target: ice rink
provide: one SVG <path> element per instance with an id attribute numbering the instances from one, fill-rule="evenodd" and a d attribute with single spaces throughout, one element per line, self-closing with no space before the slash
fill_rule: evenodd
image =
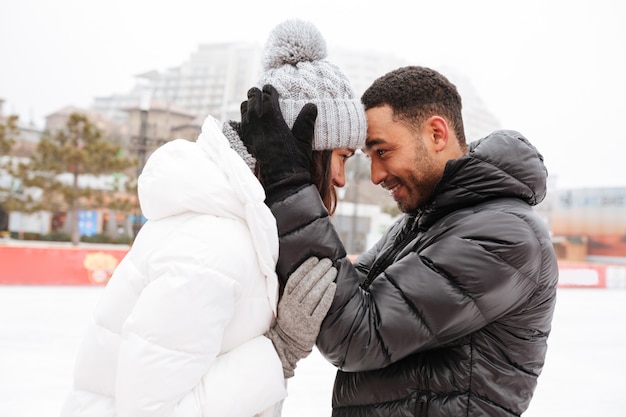
<path id="1" fill-rule="evenodd" d="M 39 417 L 58 416 L 64 399 L 71 387 L 74 357 L 94 307 L 102 291 L 101 287 L 25 286 L 0 286 L 0 417 Z M 525 417 L 583 416 L 626 417 L 626 290 L 592 289 L 560 289 L 546 365 L 540 378 L 537 392 Z M 289 395 L 283 409 L 283 417 L 330 416 L 330 394 L 334 377 L 334 369 L 315 351 L 299 364 L 295 376 L 289 383 Z"/>

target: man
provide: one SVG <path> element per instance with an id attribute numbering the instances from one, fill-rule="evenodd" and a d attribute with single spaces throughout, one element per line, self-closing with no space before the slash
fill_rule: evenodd
<path id="1" fill-rule="evenodd" d="M 542 156 L 520 133 L 501 130 L 466 146 L 461 113 L 461 99 L 454 85 L 438 72 L 422 67 L 404 67 L 377 79 L 362 97 L 369 127 L 365 149 L 371 160 L 371 180 L 387 189 L 406 215 L 386 232 L 378 243 L 351 263 L 313 187 L 297 173 L 305 171 L 308 132 L 291 131 L 280 119 L 272 87 L 248 92 L 247 140 L 263 160 L 271 160 L 273 176 L 273 183 L 266 184 L 267 202 L 276 218 L 281 239 L 278 272 L 282 280 L 308 256 L 330 257 L 338 270 L 336 294 L 316 343 L 323 355 L 338 368 L 333 395 L 333 416 L 518 416 L 527 409 L 544 363 L 556 297 L 558 267 L 547 228 L 531 207 L 545 198 L 547 173 Z M 312 116 L 307 108 L 300 114 L 304 118 Z"/>

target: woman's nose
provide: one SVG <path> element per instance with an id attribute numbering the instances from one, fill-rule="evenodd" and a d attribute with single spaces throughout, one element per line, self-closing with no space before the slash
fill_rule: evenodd
<path id="1" fill-rule="evenodd" d="M 340 188 L 345 186 L 345 181 L 346 183 L 345 176 L 345 168 L 342 166 L 338 171 L 333 177 L 333 185 Z"/>

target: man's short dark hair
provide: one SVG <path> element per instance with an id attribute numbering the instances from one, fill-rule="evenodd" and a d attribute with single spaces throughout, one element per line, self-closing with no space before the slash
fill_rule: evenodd
<path id="1" fill-rule="evenodd" d="M 393 110 L 394 117 L 417 129 L 431 116 L 438 115 L 444 118 L 448 122 L 462 146 L 466 145 L 462 115 L 462 100 L 455 85 L 450 82 L 447 78 L 438 72 L 429 68 L 417 66 L 407 66 L 396 69 L 377 79 L 373 83 L 364 93 L 361 98 L 366 110 L 388 104 Z"/>

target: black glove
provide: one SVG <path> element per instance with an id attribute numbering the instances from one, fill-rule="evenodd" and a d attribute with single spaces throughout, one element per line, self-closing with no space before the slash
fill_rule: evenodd
<path id="1" fill-rule="evenodd" d="M 306 103 L 298 115 L 291 131 L 286 123 L 280 110 L 277 91 L 270 85 L 265 85 L 262 91 L 257 88 L 253 88 L 248 91 L 248 100 L 241 103 L 241 138 L 250 153 L 255 157 L 259 171 L 260 180 L 266 191 L 267 199 L 277 198 L 285 191 L 309 184 L 311 180 L 310 172 L 312 157 L 312 144 L 314 132 L 314 126 L 317 115 L 317 106 L 312 103 Z"/>

